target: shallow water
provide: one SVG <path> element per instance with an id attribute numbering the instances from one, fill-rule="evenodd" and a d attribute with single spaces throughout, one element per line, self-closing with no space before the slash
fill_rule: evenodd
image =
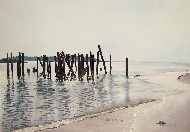
<path id="1" fill-rule="evenodd" d="M 6 80 L 6 64 L 0 64 L 0 82 L 1 80 L 0 89 L 0 102 L 1 106 L 0 111 L 0 118 L 1 126 L 0 124 L 1 131 L 10 131 L 20 129 L 27 127 L 36 126 L 63 120 L 66 119 L 73 119 L 73 118 L 92 113 L 96 113 L 102 111 L 118 107 L 126 106 L 132 103 L 138 103 L 144 100 L 159 98 L 163 96 L 176 94 L 185 92 L 184 90 L 173 87 L 164 86 L 147 82 L 139 79 L 134 79 L 134 75 L 138 74 L 143 75 L 152 74 L 156 74 L 168 72 L 179 72 L 187 70 L 190 66 L 190 64 L 186 63 L 168 63 L 164 62 L 156 63 L 150 63 L 130 62 L 129 69 L 129 78 L 126 78 L 125 73 L 125 62 L 113 62 L 112 65 L 112 75 L 108 74 L 106 76 L 101 72 L 98 79 L 95 77 L 95 82 L 80 81 L 73 81 L 57 82 L 55 78 L 54 69 L 54 67 L 52 71 L 52 80 L 43 79 L 37 80 L 36 76 L 37 75 L 31 72 L 30 75 L 26 73 L 24 82 L 17 79 L 15 69 L 13 78 Z M 37 64 L 34 62 L 30 62 L 25 64 L 25 68 L 33 68 Z"/>

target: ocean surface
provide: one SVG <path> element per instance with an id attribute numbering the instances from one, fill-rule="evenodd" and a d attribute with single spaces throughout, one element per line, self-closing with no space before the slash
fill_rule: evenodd
<path id="1" fill-rule="evenodd" d="M 88 114 L 96 113 L 119 107 L 129 106 L 131 104 L 137 104 L 143 101 L 153 99 L 157 99 L 163 96 L 183 93 L 184 91 L 176 88 L 150 83 L 134 77 L 136 75 L 148 75 L 159 74 L 169 72 L 184 72 L 190 68 L 190 63 L 151 62 L 129 62 L 129 79 L 125 75 L 125 62 L 112 62 L 112 74 L 109 74 L 109 63 L 105 64 L 107 65 L 108 74 L 104 76 L 104 71 L 100 72 L 98 79 L 95 75 L 94 83 L 91 79 L 88 83 L 85 76 L 83 81 L 73 80 L 75 81 L 66 81 L 62 82 L 56 81 L 54 70 L 52 66 L 52 80 L 37 78 L 35 73 L 31 72 L 27 75 L 26 68 L 31 69 L 36 66 L 36 62 L 30 62 L 25 64 L 25 80 L 18 80 L 16 74 L 16 64 L 14 64 L 14 75 L 7 80 L 6 74 L 6 64 L 0 64 L 0 131 L 5 132 L 10 131 L 41 125 L 49 124 L 53 122 L 72 119 Z"/>

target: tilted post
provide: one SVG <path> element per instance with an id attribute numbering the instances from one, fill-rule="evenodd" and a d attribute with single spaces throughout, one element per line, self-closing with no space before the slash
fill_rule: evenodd
<path id="1" fill-rule="evenodd" d="M 105 63 L 102 53 L 100 46 L 101 45 L 98 45 L 99 51 L 103 64 L 105 72 L 106 75 L 107 73 Z"/>

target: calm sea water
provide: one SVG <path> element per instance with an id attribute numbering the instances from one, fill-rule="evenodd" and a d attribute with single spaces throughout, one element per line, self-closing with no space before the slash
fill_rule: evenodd
<path id="1" fill-rule="evenodd" d="M 153 99 L 169 93 L 172 94 L 178 93 L 184 91 L 174 88 L 165 88 L 167 87 L 150 83 L 138 79 L 134 79 L 134 75 L 140 74 L 141 75 L 165 73 L 166 72 L 179 72 L 187 70 L 190 66 L 190 64 L 186 63 L 171 63 L 161 62 L 157 63 L 141 62 L 129 62 L 129 73 L 130 77 L 126 79 L 125 72 L 125 62 L 114 62 L 112 65 L 112 75 L 100 73 L 99 78 L 92 83 L 92 81 L 88 82 L 84 80 L 85 81 L 73 81 L 57 82 L 54 76 L 54 66 L 52 69 L 52 80 L 43 79 L 37 80 L 36 74 L 31 72 L 29 76 L 25 71 L 25 81 L 19 81 L 16 76 L 16 70 L 14 70 L 14 74 L 13 78 L 6 80 L 6 64 L 0 64 L 0 105 L 1 103 L 0 112 L 0 131 L 11 131 L 28 127 L 46 124 L 67 119 L 73 119 L 73 118 L 88 114 L 102 111 L 131 104 L 139 103 L 143 100 Z M 37 64 L 34 62 L 30 62 L 25 64 L 25 68 L 33 68 Z M 16 69 L 15 63 L 13 68 Z"/>

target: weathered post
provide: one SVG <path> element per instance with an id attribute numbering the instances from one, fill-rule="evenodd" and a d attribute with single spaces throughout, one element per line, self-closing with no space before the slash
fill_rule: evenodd
<path id="1" fill-rule="evenodd" d="M 90 68 L 91 78 L 92 76 L 92 54 L 90 50 Z"/>
<path id="2" fill-rule="evenodd" d="M 76 59 L 76 54 L 74 54 L 75 65 L 74 63 L 75 67 L 75 75 L 76 77 L 77 67 L 76 62 L 77 64 Z"/>
<path id="3" fill-rule="evenodd" d="M 12 78 L 13 76 L 13 61 L 12 52 L 11 54 L 11 66 Z"/>
<path id="4" fill-rule="evenodd" d="M 46 62 L 47 74 L 47 78 L 48 80 L 50 75 L 49 68 L 49 64 L 48 57 L 46 57 L 46 60 L 47 64 Z"/>
<path id="5" fill-rule="evenodd" d="M 89 71 L 88 58 L 88 54 L 86 54 L 86 67 L 87 65 L 86 70 L 87 76 L 87 80 L 89 80 Z"/>
<path id="6" fill-rule="evenodd" d="M 111 54 L 110 56 L 110 75 L 111 73 L 112 68 L 111 63 Z"/>
<path id="7" fill-rule="evenodd" d="M 66 59 L 64 52 L 63 54 L 63 69 L 64 81 L 65 81 L 67 76 L 66 75 L 66 64 L 65 57 Z"/>
<path id="8" fill-rule="evenodd" d="M 58 57 L 54 56 L 55 64 L 55 72 L 57 76 L 57 58 Z"/>
<path id="9" fill-rule="evenodd" d="M 51 81 L 51 62 L 49 62 L 49 76 L 50 74 L 49 78 Z"/>
<path id="10" fill-rule="evenodd" d="M 81 80 L 82 78 L 85 74 L 84 71 L 85 73 L 84 68 L 84 56 L 85 55 L 81 54 Z"/>
<path id="11" fill-rule="evenodd" d="M 17 74 L 18 80 L 20 78 L 19 75 L 19 61 L 17 61 Z"/>
<path id="12" fill-rule="evenodd" d="M 49 72 L 49 64 L 48 57 L 46 57 L 46 63 L 47 75 Z M 49 77 L 49 76 L 48 75 L 48 77 Z"/>
<path id="13" fill-rule="evenodd" d="M 37 78 L 38 76 L 38 61 L 39 57 L 37 57 Z"/>
<path id="14" fill-rule="evenodd" d="M 71 67 L 72 63 L 72 60 L 71 59 L 72 55 L 68 54 L 66 54 L 65 61 L 69 69 L 69 72 L 66 74 L 68 77 L 72 74 L 70 74 L 72 71 L 72 67 L 71 69 L 72 65 Z"/>
<path id="15" fill-rule="evenodd" d="M 24 80 L 24 53 L 22 53 L 22 76 Z"/>
<path id="16" fill-rule="evenodd" d="M 94 61 L 95 63 L 94 53 L 92 56 L 92 79 L 94 82 Z"/>
<path id="17" fill-rule="evenodd" d="M 20 79 L 21 73 L 21 53 L 19 51 L 19 59 L 17 63 L 17 73 L 18 79 Z"/>
<path id="18" fill-rule="evenodd" d="M 46 79 L 45 70 L 46 69 L 45 66 L 46 59 L 46 55 L 43 55 L 43 75 L 44 79 Z"/>
<path id="19" fill-rule="evenodd" d="M 92 56 L 92 74 L 94 78 L 94 53 Z"/>
<path id="20" fill-rule="evenodd" d="M 96 75 L 98 75 L 98 71 L 99 59 L 99 52 L 98 50 L 97 54 L 96 67 Z"/>
<path id="21" fill-rule="evenodd" d="M 9 61 L 8 52 L 7 55 L 7 79 L 9 79 Z"/>
<path id="22" fill-rule="evenodd" d="M 105 74 L 107 74 L 105 62 L 103 57 L 100 45 L 98 45 L 99 51 L 103 64 L 105 72 Z"/>
<path id="23" fill-rule="evenodd" d="M 80 56 L 78 52 L 78 76 L 79 82 L 81 79 L 81 67 Z"/>
<path id="24" fill-rule="evenodd" d="M 74 78 L 73 63 L 74 65 L 74 55 L 71 55 L 71 62 L 69 68 L 69 69 L 70 74 L 71 72 L 70 77 L 71 82 Z"/>
<path id="25" fill-rule="evenodd" d="M 51 64 L 49 60 L 48 62 L 48 56 L 47 59 L 47 71 L 48 79 L 52 80 L 51 79 Z"/>
<path id="26" fill-rule="evenodd" d="M 126 58 L 126 76 L 128 79 L 128 58 Z"/>
<path id="27" fill-rule="evenodd" d="M 60 65 L 62 65 L 60 53 L 58 51 L 57 53 L 57 59 L 58 63 L 57 70 L 57 77 L 59 81 L 63 81 L 63 77 L 61 71 L 62 67 L 61 69 L 62 66 Z"/>

